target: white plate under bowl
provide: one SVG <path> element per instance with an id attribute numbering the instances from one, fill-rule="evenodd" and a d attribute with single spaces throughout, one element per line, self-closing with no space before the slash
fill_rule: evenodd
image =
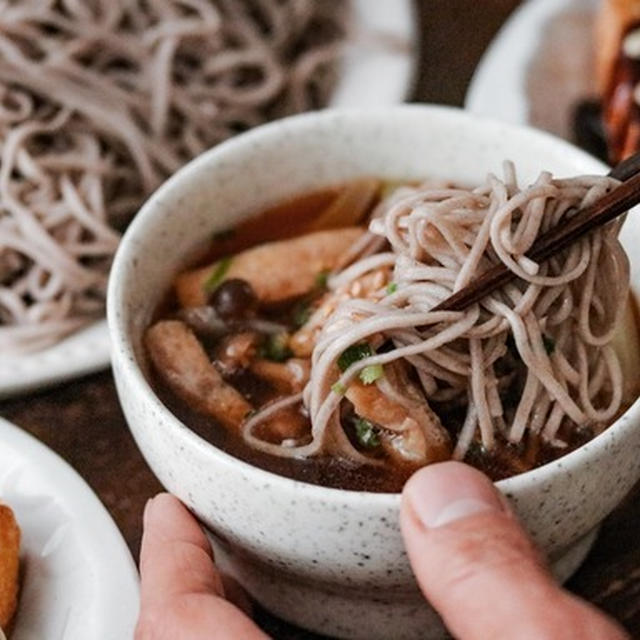
<path id="1" fill-rule="evenodd" d="M 599 0 L 527 0 L 511 15 L 487 50 L 476 70 L 467 93 L 465 107 L 476 114 L 489 116 L 516 124 L 527 124 L 543 129 L 567 139 L 571 138 L 573 108 L 580 100 L 594 96 L 593 23 Z"/>
<path id="2" fill-rule="evenodd" d="M 330 107 L 381 107 L 403 102 L 408 96 L 412 86 L 417 38 L 412 0 L 352 0 L 354 13 L 352 42 L 348 46 L 341 66 L 341 70 Z M 0 398 L 50 385 L 106 368 L 109 363 L 109 343 L 105 320 L 74 333 L 54 346 L 36 353 L 18 356 L 3 355 L 0 359 Z"/>
<path id="3" fill-rule="evenodd" d="M 71 467 L 52 451 L 22 430 L 0 418 L 0 500 L 13 509 L 22 532 L 21 557 L 21 592 L 12 640 L 121 640 L 132 638 L 139 605 L 138 573 L 125 541 L 104 507 L 89 487 Z"/>

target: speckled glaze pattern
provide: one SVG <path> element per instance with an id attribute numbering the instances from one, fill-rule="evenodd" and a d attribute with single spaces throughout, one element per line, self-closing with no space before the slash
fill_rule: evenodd
<path id="1" fill-rule="evenodd" d="M 515 160 L 521 180 L 533 180 L 542 168 L 561 175 L 604 172 L 605 167 L 586 154 L 545 134 L 480 119 L 448 107 L 406 106 L 371 111 L 332 111 L 303 115 L 267 125 L 221 145 L 187 165 L 153 195 L 128 230 L 118 252 L 111 275 L 108 305 L 114 371 L 123 408 L 136 441 L 154 472 L 167 489 L 179 496 L 213 532 L 223 562 L 256 599 L 277 615 L 309 629 L 345 638 L 438 638 L 443 633 L 435 615 L 420 598 L 404 552 L 398 524 L 399 495 L 331 490 L 279 477 L 236 460 L 202 440 L 174 417 L 153 393 L 145 379 L 146 364 L 140 340 L 155 305 L 192 247 L 211 235 L 292 194 L 367 174 L 395 178 L 414 179 L 429 176 L 471 185 L 484 179 L 487 171 L 499 171 L 504 158 Z M 594 527 L 611 511 L 640 476 L 640 406 L 637 402 L 617 423 L 593 441 L 556 462 L 499 483 L 538 544 L 555 560 L 562 560 L 561 577 L 566 578 L 581 561 L 592 540 Z M 640 260 L 636 260 L 640 229 L 637 217 L 629 216 L 622 236 L 631 249 L 633 285 L 640 288 Z"/>

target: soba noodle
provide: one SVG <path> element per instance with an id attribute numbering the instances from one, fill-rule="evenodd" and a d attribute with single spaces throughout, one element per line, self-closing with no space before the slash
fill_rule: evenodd
<path id="1" fill-rule="evenodd" d="M 345 29 L 347 4 L 344 0 L 45 0 L 0 0 L 0 351 L 26 351 L 43 347 L 102 313 L 108 268 L 122 229 L 144 199 L 164 179 L 192 157 L 234 134 L 271 118 L 324 105 L 333 80 L 333 70 Z"/>
<path id="2" fill-rule="evenodd" d="M 364 275 L 384 268 L 392 270 L 393 288 L 383 288 L 373 297 L 341 300 L 320 328 L 312 357 L 311 377 L 302 397 L 313 427 L 310 441 L 276 444 L 263 442 L 253 434 L 255 427 L 276 409 L 272 405 L 245 422 L 244 437 L 251 446 L 282 456 L 296 457 L 327 453 L 363 460 L 343 432 L 339 412 L 345 388 L 367 367 L 383 364 L 385 374 L 375 382 L 380 392 L 411 408 L 402 384 L 391 364 L 404 361 L 414 373 L 428 402 L 463 408 L 467 415 L 457 435 L 453 457 L 463 459 L 476 438 L 490 452 L 498 437 L 519 444 L 527 433 L 536 434 L 555 447 L 567 446 L 560 429 L 603 428 L 621 410 L 622 376 L 619 361 L 610 343 L 617 323 L 625 310 L 629 287 L 629 262 L 617 238 L 620 222 L 599 230 L 547 262 L 538 264 L 524 256 L 538 235 L 599 198 L 617 183 L 605 177 L 554 178 L 545 171 L 534 184 L 520 190 L 512 164 L 506 163 L 504 180 L 490 174 L 485 184 L 475 189 L 445 188 L 404 189 L 369 227 L 372 234 L 387 241 L 390 250 L 365 256 L 328 280 L 333 291 Z M 462 312 L 432 312 L 433 306 L 500 261 L 520 278 Z M 335 364 L 346 349 L 364 341 L 386 347 L 354 363 L 341 373 Z M 521 392 L 513 406 L 506 406 L 503 391 L 518 372 L 523 377 Z M 284 405 L 298 399 L 294 397 L 278 401 Z"/>

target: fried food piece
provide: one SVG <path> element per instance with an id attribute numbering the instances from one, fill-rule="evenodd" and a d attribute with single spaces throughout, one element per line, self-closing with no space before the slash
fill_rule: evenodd
<path id="1" fill-rule="evenodd" d="M 381 392 L 375 384 L 366 385 L 359 381 L 353 381 L 346 391 L 346 397 L 354 406 L 356 414 L 383 427 L 382 442 L 385 451 L 396 461 L 424 465 L 449 459 L 451 455 L 450 440 L 438 417 L 429 406 L 424 398 L 418 399 L 420 393 L 407 381 L 404 388 L 408 398 L 412 398 L 411 409 L 407 408 Z"/>
<path id="2" fill-rule="evenodd" d="M 281 393 L 297 393 L 303 390 L 309 379 L 311 366 L 310 360 L 306 359 L 291 358 L 283 363 L 270 361 L 265 359 L 257 359 L 251 363 L 250 369 L 253 373 L 262 378 L 271 384 Z"/>
<path id="3" fill-rule="evenodd" d="M 211 416 L 230 429 L 237 429 L 247 415 L 253 408 L 236 389 L 227 383 L 213 365 L 193 332 L 182 321 L 160 321 L 147 330 L 145 337 L 145 343 L 152 361 L 158 373 L 174 392 L 197 410 Z"/>
<path id="4" fill-rule="evenodd" d="M 9 627 L 17 608 L 18 593 L 20 530 L 11 509 L 7 505 L 0 504 L 0 627 L 5 630 Z"/>
<path id="5" fill-rule="evenodd" d="M 241 252 L 231 258 L 219 282 L 233 278 L 243 279 L 249 283 L 261 301 L 265 303 L 275 303 L 305 294 L 313 289 L 322 273 L 333 269 L 342 255 L 364 232 L 361 227 L 349 227 L 341 229 L 314 232 L 292 239 L 267 243 Z M 175 283 L 178 300 L 182 307 L 196 307 L 206 304 L 207 292 L 207 283 L 220 266 L 219 262 L 202 268 L 184 273 L 178 276 Z"/>
<path id="6" fill-rule="evenodd" d="M 326 320 L 335 310 L 338 305 L 344 301 L 356 298 L 374 300 L 379 299 L 378 292 L 387 285 L 391 277 L 391 268 L 384 267 L 365 274 L 347 284 L 325 294 L 319 302 L 318 306 L 305 323 L 290 339 L 289 346 L 295 355 L 301 358 L 310 358 L 318 335 L 322 329 Z"/>

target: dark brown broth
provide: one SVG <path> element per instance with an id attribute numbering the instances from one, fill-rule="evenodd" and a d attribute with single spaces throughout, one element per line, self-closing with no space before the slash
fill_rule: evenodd
<path id="1" fill-rule="evenodd" d="M 303 194 L 276 205 L 242 222 L 232 229 L 224 230 L 213 235 L 213 241 L 207 249 L 196 261 L 189 264 L 190 267 L 203 266 L 223 257 L 229 256 L 262 243 L 290 238 L 303 234 L 311 224 L 329 205 L 339 192 L 340 187 L 336 186 Z"/>
<path id="2" fill-rule="evenodd" d="M 353 466 L 340 460 L 326 456 L 302 460 L 277 457 L 252 449 L 239 436 L 220 426 L 211 418 L 193 410 L 159 379 L 158 375 L 154 373 L 151 378 L 152 386 L 167 408 L 192 430 L 206 440 L 227 453 L 248 463 L 276 474 L 317 485 L 348 490 L 380 492 L 399 492 L 413 470 Z"/>
<path id="3" fill-rule="evenodd" d="M 304 460 L 282 458 L 257 451 L 246 444 L 240 436 L 224 428 L 213 419 L 194 410 L 168 387 L 153 368 L 150 381 L 155 391 L 169 410 L 198 435 L 231 455 L 253 465 L 283 476 L 318 485 L 349 490 L 380 492 L 399 492 L 414 468 L 398 469 L 355 466 L 327 456 Z M 193 261 L 187 263 L 190 268 L 196 268 L 264 242 L 294 237 L 303 234 L 340 191 L 339 186 L 304 194 L 270 208 L 231 229 L 216 234 L 206 248 L 197 250 Z M 174 292 L 170 290 L 154 315 L 154 321 L 175 315 L 178 308 Z M 250 377 L 246 376 L 238 385 L 246 395 L 250 395 L 265 401 L 265 388 L 257 384 L 253 386 Z M 270 310 L 277 314 L 290 315 L 293 304 Z"/>

